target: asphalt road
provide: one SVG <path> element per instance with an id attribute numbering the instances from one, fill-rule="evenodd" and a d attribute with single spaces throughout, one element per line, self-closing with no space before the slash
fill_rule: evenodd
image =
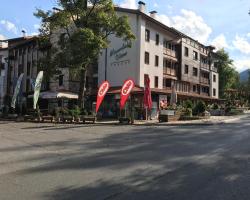
<path id="1" fill-rule="evenodd" d="M 67 200 L 93 200 L 111 200 L 115 199 L 128 200 L 134 199 L 177 200 L 250 200 L 250 117 L 229 124 L 208 126 L 159 127 L 151 126 L 122 126 L 62 125 L 0 122 L 0 200 L 38 200 L 42 199 Z"/>

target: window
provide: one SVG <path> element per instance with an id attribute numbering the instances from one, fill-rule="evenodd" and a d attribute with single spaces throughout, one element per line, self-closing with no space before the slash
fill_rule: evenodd
<path id="1" fill-rule="evenodd" d="M 155 58 L 155 66 L 158 67 L 159 65 L 159 56 L 156 55 Z"/>
<path id="2" fill-rule="evenodd" d="M 185 49 L 185 56 L 189 57 L 187 56 L 189 56 L 189 50 L 186 46 Z"/>
<path id="3" fill-rule="evenodd" d="M 145 64 L 149 64 L 150 62 L 149 56 L 149 52 L 145 52 Z"/>
<path id="4" fill-rule="evenodd" d="M 213 78 L 213 82 L 216 82 L 216 75 L 214 73 Z"/>
<path id="5" fill-rule="evenodd" d="M 63 76 L 65 75 L 59 75 L 59 86 L 62 86 L 63 84 Z"/>
<path id="6" fill-rule="evenodd" d="M 147 29 L 146 28 L 145 35 L 145 41 L 149 42 L 150 40 L 150 31 Z"/>
<path id="7" fill-rule="evenodd" d="M 198 60 L 198 53 L 195 51 L 193 51 L 193 58 L 194 60 Z"/>
<path id="8" fill-rule="evenodd" d="M 155 81 L 154 79 L 155 83 L 155 88 L 158 88 L 158 76 L 155 76 Z"/>
<path id="9" fill-rule="evenodd" d="M 216 89 L 214 87 L 213 92 L 213 96 L 216 96 Z"/>
<path id="10" fill-rule="evenodd" d="M 193 92 L 196 92 L 196 85 L 193 85 Z"/>
<path id="11" fill-rule="evenodd" d="M 159 34 L 156 34 L 156 45 L 159 45 Z"/>
<path id="12" fill-rule="evenodd" d="M 185 74 L 188 74 L 189 70 L 189 66 L 187 65 L 185 65 Z"/>
<path id="13" fill-rule="evenodd" d="M 198 76 L 198 69 L 194 67 L 193 68 L 193 76 Z"/>
<path id="14" fill-rule="evenodd" d="M 29 92 L 30 88 L 30 79 L 27 79 L 26 82 L 26 92 Z"/>
<path id="15" fill-rule="evenodd" d="M 27 64 L 27 76 L 31 75 L 30 74 L 31 63 L 29 61 Z"/>
<path id="16" fill-rule="evenodd" d="M 163 44 L 164 48 L 167 48 L 168 47 L 168 43 L 166 39 L 164 39 Z"/>

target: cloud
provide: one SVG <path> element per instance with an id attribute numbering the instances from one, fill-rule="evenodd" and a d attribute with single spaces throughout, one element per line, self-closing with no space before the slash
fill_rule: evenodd
<path id="1" fill-rule="evenodd" d="M 7 38 L 5 36 L 0 34 L 0 40 L 5 40 Z M 2 45 L 3 48 L 8 47 L 8 44 L 5 42 L 3 42 Z"/>
<path id="2" fill-rule="evenodd" d="M 120 7 L 134 9 L 138 8 L 137 7 L 137 5 L 135 0 L 124 0 L 120 5 Z"/>
<path id="3" fill-rule="evenodd" d="M 235 60 L 234 63 L 235 68 L 236 66 L 237 71 L 241 72 L 247 69 L 250 69 L 250 59 L 248 58 L 243 58 L 245 59 Z"/>
<path id="4" fill-rule="evenodd" d="M 247 40 L 246 38 L 242 37 L 241 37 L 238 35 L 236 35 L 235 38 L 236 39 L 232 42 L 235 48 L 239 50 L 241 53 L 246 54 L 250 54 L 250 44 Z"/>
<path id="5" fill-rule="evenodd" d="M 224 34 L 221 34 L 219 35 L 215 38 L 212 40 L 211 44 L 216 47 L 217 50 L 224 48 L 226 48 L 231 49 L 231 48 L 227 42 L 226 38 Z"/>
<path id="6" fill-rule="evenodd" d="M 5 40 L 6 39 L 5 36 L 4 36 L 0 34 L 0 40 Z"/>
<path id="7" fill-rule="evenodd" d="M 40 27 L 40 25 L 39 24 L 35 24 L 33 25 L 34 29 L 38 30 Z"/>
<path id="8" fill-rule="evenodd" d="M 3 25 L 6 30 L 11 32 L 17 35 L 18 31 L 18 29 L 15 24 L 7 20 L 2 20 L 1 19 L 0 24 Z"/>
<path id="9" fill-rule="evenodd" d="M 155 2 L 153 5 L 153 7 L 158 8 L 160 6 Z"/>
<path id="10" fill-rule="evenodd" d="M 37 32 L 33 32 L 29 35 L 34 36 L 38 36 L 40 34 Z"/>
<path id="11" fill-rule="evenodd" d="M 212 31 L 212 28 L 207 25 L 202 17 L 197 15 L 197 14 L 192 11 L 191 11 L 183 9 L 181 11 L 181 15 L 170 17 L 169 17 L 165 15 L 158 15 L 158 20 L 159 20 L 163 23 L 171 27 L 173 27 L 182 32 L 195 39 L 202 43 L 206 43 Z"/>
<path id="12" fill-rule="evenodd" d="M 248 32 L 247 37 L 250 37 L 250 33 L 249 34 Z"/>

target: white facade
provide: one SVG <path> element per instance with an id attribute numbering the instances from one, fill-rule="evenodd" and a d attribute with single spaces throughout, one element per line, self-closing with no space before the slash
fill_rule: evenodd
<path id="1" fill-rule="evenodd" d="M 132 48 L 128 48 L 122 39 L 112 36 L 109 38 L 110 44 L 108 49 L 103 51 L 99 59 L 98 70 L 98 85 L 100 85 L 105 79 L 109 81 L 112 87 L 121 87 L 125 80 L 129 78 L 133 79 L 135 81 L 135 85 L 142 88 L 144 87 L 144 76 L 148 75 L 151 81 L 150 88 L 166 89 L 164 82 L 166 79 L 177 80 L 177 90 L 179 92 L 190 93 L 190 95 L 198 96 L 200 95 L 206 98 L 213 98 L 218 99 L 219 89 L 218 83 L 219 81 L 218 73 L 212 70 L 214 67 L 213 62 L 210 58 L 211 47 L 207 47 L 179 32 L 162 24 L 155 19 L 154 15 L 150 16 L 144 13 L 146 8 L 144 6 L 142 10 L 120 9 L 122 8 L 117 9 L 118 15 L 124 15 L 128 16 L 130 25 L 136 39 L 132 44 Z M 163 63 L 164 58 L 172 60 L 178 67 L 174 73 L 174 76 L 171 71 L 170 76 L 165 74 L 166 67 Z M 184 91 L 179 91 L 178 88 L 186 84 L 187 82 L 189 86 L 189 89 Z M 164 46 L 164 42 L 171 43 L 174 47 L 173 51 L 166 48 L 166 43 Z M 145 63 L 145 52 L 149 53 L 149 63 Z M 206 69 L 200 58 L 203 57 L 207 59 L 207 63 L 205 65 Z M 188 57 L 184 55 L 185 47 L 188 47 L 189 51 Z M 149 41 L 146 40 L 146 30 L 150 31 Z M 189 72 L 185 74 L 185 66 L 189 65 Z M 197 59 L 193 59 L 193 53 L 197 51 Z M 159 35 L 159 44 L 156 43 L 156 35 Z M 207 80 L 203 80 L 202 74 L 206 74 Z M 155 65 L 156 55 L 158 59 L 158 66 Z M 197 73 L 193 74 L 193 68 L 197 69 Z M 197 88 L 194 92 L 192 89 Z M 170 55 L 174 52 L 174 56 Z"/>
<path id="2" fill-rule="evenodd" d="M 175 38 L 171 33 L 156 25 L 150 22 L 145 18 L 141 15 L 134 13 L 130 13 L 118 12 L 119 15 L 127 15 L 133 32 L 137 39 L 132 43 L 132 48 L 126 48 L 125 49 L 126 45 L 122 39 L 112 36 L 109 38 L 111 42 L 107 51 L 107 69 L 106 73 L 107 75 L 106 79 L 111 83 L 111 87 L 121 86 L 126 79 L 131 78 L 135 81 L 135 85 L 140 87 L 144 87 L 144 74 L 149 75 L 151 82 L 151 87 L 154 88 L 155 86 L 155 77 L 158 77 L 158 88 L 161 89 L 163 88 L 163 49 L 163 40 L 174 40 Z M 99 59 L 98 76 L 98 84 L 100 85 L 105 79 L 105 58 L 106 54 L 105 49 Z M 150 41 L 145 43 L 145 31 L 146 29 L 150 30 Z M 145 64 L 145 52 L 149 52 L 149 64 Z M 156 45 L 156 34 L 160 35 L 159 36 L 159 43 L 160 44 Z M 158 66 L 155 66 L 155 56 L 158 56 Z"/>

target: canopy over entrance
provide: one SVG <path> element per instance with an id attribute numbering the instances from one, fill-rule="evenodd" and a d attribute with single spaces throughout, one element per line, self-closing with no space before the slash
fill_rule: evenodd
<path id="1" fill-rule="evenodd" d="M 44 91 L 46 92 L 41 92 L 39 97 L 43 99 L 78 99 L 78 95 L 74 93 L 67 91 Z M 32 95 L 27 96 L 30 98 L 34 96 Z"/>

